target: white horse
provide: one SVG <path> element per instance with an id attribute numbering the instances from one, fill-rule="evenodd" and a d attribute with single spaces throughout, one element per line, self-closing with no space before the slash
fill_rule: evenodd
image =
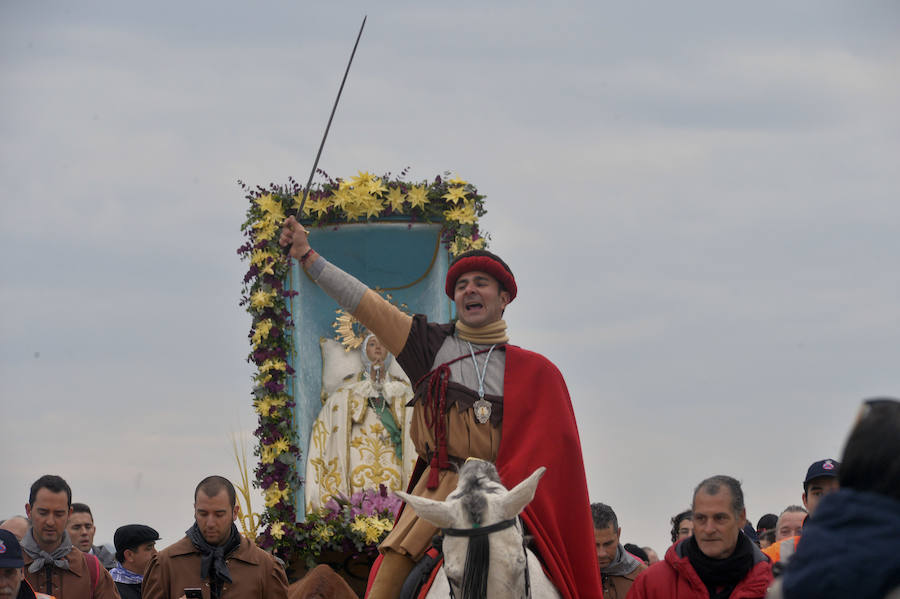
<path id="1" fill-rule="evenodd" d="M 449 597 L 454 599 L 507 598 L 560 598 L 559 594 L 544 572 L 536 555 L 526 547 L 521 520 L 517 517 L 534 496 L 538 482 L 546 469 L 542 466 L 509 491 L 502 485 L 494 465 L 480 460 L 468 460 L 461 470 L 457 488 L 442 502 L 397 492 L 420 517 L 442 529 L 444 536 L 443 545 L 444 563 L 427 595 L 428 599 Z"/>

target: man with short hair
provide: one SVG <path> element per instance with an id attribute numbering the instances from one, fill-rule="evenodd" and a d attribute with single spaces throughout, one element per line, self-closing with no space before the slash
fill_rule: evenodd
<path id="1" fill-rule="evenodd" d="M 30 524 L 25 516 L 16 515 L 0 523 L 0 530 L 7 530 L 12 532 L 16 537 L 20 542 L 30 527 Z"/>
<path id="2" fill-rule="evenodd" d="M 0 597 L 7 599 L 36 599 L 34 591 L 25 579 L 24 574 L 24 562 L 19 542 L 15 535 L 10 530 L 0 529 Z"/>
<path id="3" fill-rule="evenodd" d="M 160 539 L 158 532 L 149 526 L 138 524 L 130 524 L 118 528 L 114 534 L 114 543 L 116 550 L 115 558 L 118 563 L 110 572 L 122 599 L 140 599 L 142 595 L 142 589 L 143 575 L 150 561 L 157 553 L 155 542 Z"/>
<path id="4" fill-rule="evenodd" d="M 119 597 L 111 577 L 102 566 L 96 556 L 85 554 L 74 547 L 66 528 L 71 511 L 71 489 L 64 479 L 55 475 L 43 475 L 31 487 L 28 502 L 25 507 L 32 526 L 21 542 L 24 562 L 27 570 L 26 577 L 32 587 L 57 599 L 110 599 Z"/>
<path id="5" fill-rule="evenodd" d="M 780 564 L 776 569 L 776 575 L 792 556 L 798 544 L 802 531 L 802 527 L 808 517 L 813 517 L 815 511 L 823 497 L 834 492 L 839 489 L 839 478 L 840 462 L 833 459 L 825 459 L 814 462 L 808 469 L 803 484 L 802 500 L 805 510 L 799 506 L 789 506 L 779 517 L 776 529 L 776 541 L 763 550 L 774 564 Z"/>
<path id="6" fill-rule="evenodd" d="M 688 509 L 675 515 L 670 520 L 672 526 L 671 531 L 671 540 L 673 544 L 677 543 L 682 540 L 691 536 L 693 533 L 692 510 Z"/>
<path id="7" fill-rule="evenodd" d="M 799 537 L 801 532 L 804 521 L 808 514 L 807 510 L 801 506 L 795 505 L 790 505 L 782 511 L 778 518 L 776 526 L 776 536 L 775 541 L 778 542 L 788 538 Z"/>
<path id="8" fill-rule="evenodd" d="M 731 597 L 746 599 L 764 598 L 772 577 L 769 561 L 754 543 L 741 531 L 747 521 L 743 494 L 740 483 L 730 476 L 718 475 L 704 480 L 695 489 L 692 502 L 694 534 L 670 547 L 666 553 L 665 558 L 638 576 L 629 593 L 629 599 L 725 599 Z"/>
<path id="9" fill-rule="evenodd" d="M 646 554 L 647 554 L 648 558 L 648 565 L 652 565 L 660 561 L 657 552 L 652 548 L 648 546 L 644 546 L 643 549 Z"/>
<path id="10" fill-rule="evenodd" d="M 604 599 L 624 599 L 638 574 L 649 567 L 625 549 L 621 542 L 621 528 L 618 523 L 617 516 L 611 507 L 603 503 L 592 503 L 591 508 L 596 550 L 601 573 L 602 586 Z"/>
<path id="11" fill-rule="evenodd" d="M 97 546 L 93 544 L 96 529 L 90 507 L 83 503 L 74 502 L 72 506 L 72 510 L 67 525 L 67 530 L 74 546 L 84 553 L 94 554 L 100 561 L 104 568 L 111 570 L 117 564 L 114 556 L 105 546 Z"/>
<path id="12" fill-rule="evenodd" d="M 411 432 L 420 460 L 410 482 L 411 494 L 442 501 L 457 487 L 457 466 L 471 456 L 495 463 L 502 482 L 511 489 L 540 466 L 548 467 L 534 498 L 520 514 L 540 561 L 562 598 L 599 599 L 602 592 L 600 574 L 591 536 L 591 515 L 581 448 L 573 410 L 564 379 L 558 369 L 542 355 L 510 345 L 503 314 L 518 292 L 511 268 L 498 256 L 486 250 L 473 250 L 457 255 L 448 268 L 443 291 L 454 303 L 457 320 L 449 324 L 429 323 L 424 315 L 409 316 L 355 278 L 319 256 L 309 245 L 308 232 L 293 216 L 284 221 L 280 241 L 322 290 L 378 337 L 412 381 L 416 380 Z M 369 599 L 392 599 L 398 595 L 407 575 L 428 548 L 437 529 L 405 508 L 378 549 L 382 552 L 371 580 Z M 556 492 L 564 487 L 568 499 L 559 502 Z"/>
<path id="13" fill-rule="evenodd" d="M 240 535 L 234 522 L 239 514 L 234 486 L 225 477 L 209 476 L 200 482 L 194 492 L 194 522 L 184 538 L 161 551 L 151 558 L 143 579 L 143 597 L 151 599 L 176 599 L 185 596 L 185 588 L 205 588 L 204 596 L 212 599 L 245 597 L 283 599 L 287 598 L 287 580 L 284 570 L 271 555 Z"/>

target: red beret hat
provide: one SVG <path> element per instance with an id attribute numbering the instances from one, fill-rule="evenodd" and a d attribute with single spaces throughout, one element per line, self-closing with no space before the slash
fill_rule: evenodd
<path id="1" fill-rule="evenodd" d="M 466 272 L 479 271 L 492 275 L 510 295 L 510 302 L 516 297 L 517 287 L 513 274 L 506 263 L 496 255 L 486 250 L 472 250 L 459 255 L 451 264 L 447 274 L 445 288 L 446 294 L 450 299 L 454 299 L 454 290 L 457 279 Z"/>

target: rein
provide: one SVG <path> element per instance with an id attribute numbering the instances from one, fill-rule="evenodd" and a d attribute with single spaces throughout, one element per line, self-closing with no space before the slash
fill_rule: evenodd
<path id="1" fill-rule="evenodd" d="M 494 524 L 482 527 L 475 527 L 470 529 L 448 528 L 441 529 L 444 536 L 474 538 L 485 537 L 490 534 L 500 531 L 513 526 L 517 524 L 517 518 L 513 518 L 508 520 L 498 522 Z M 530 599 L 530 577 L 528 565 L 528 557 L 524 534 L 522 544 L 525 561 L 525 570 L 524 574 L 525 588 L 525 597 Z M 469 561 L 474 545 L 470 542 L 467 552 L 466 569 L 467 573 L 464 577 L 468 575 L 468 569 Z M 453 584 L 448 581 L 448 585 L 451 599 L 455 599 L 453 588 Z M 483 539 L 482 543 L 486 543 L 488 539 Z M 469 599 L 467 596 L 462 599 Z"/>
<path id="2" fill-rule="evenodd" d="M 474 537 L 486 535 L 511 527 L 516 524 L 516 519 L 514 518 L 505 521 L 501 521 L 491 525 L 483 527 L 479 527 L 468 529 L 447 528 L 441 529 L 445 536 L 470 537 Z"/>

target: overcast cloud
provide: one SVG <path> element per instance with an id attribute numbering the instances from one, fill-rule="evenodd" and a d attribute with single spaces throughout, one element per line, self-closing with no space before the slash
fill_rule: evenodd
<path id="1" fill-rule="evenodd" d="M 900 248 L 900 111 L 900 9 L 895 2 L 613 3 L 459 3 L 437 6 L 392 2 L 330 6 L 278 2 L 80 3 L 8 1 L 0 5 L 0 179 L 3 183 L 0 235 L 0 387 L 5 435 L 0 518 L 22 512 L 29 484 L 42 473 L 60 473 L 95 511 L 99 541 L 109 541 L 118 525 L 144 521 L 174 542 L 191 523 L 191 493 L 198 479 L 213 472 L 236 477 L 229 434 L 256 428 L 249 397 L 248 318 L 238 304 L 243 267 L 236 255 L 246 204 L 236 179 L 255 185 L 306 178 L 362 14 L 369 18 L 320 166 L 334 176 L 411 169 L 413 180 L 453 170 L 488 195 L 484 226 L 516 275 L 521 293 L 506 314 L 513 342 L 545 354 L 558 364 L 568 381 L 580 427 L 591 496 L 616 508 L 627 541 L 666 549 L 669 517 L 688 506 L 693 485 L 708 475 L 727 472 L 743 480 L 751 520 L 799 501 L 805 468 L 816 459 L 838 456 L 860 399 L 877 393 L 897 396 L 900 288 L 895 264 Z"/>

